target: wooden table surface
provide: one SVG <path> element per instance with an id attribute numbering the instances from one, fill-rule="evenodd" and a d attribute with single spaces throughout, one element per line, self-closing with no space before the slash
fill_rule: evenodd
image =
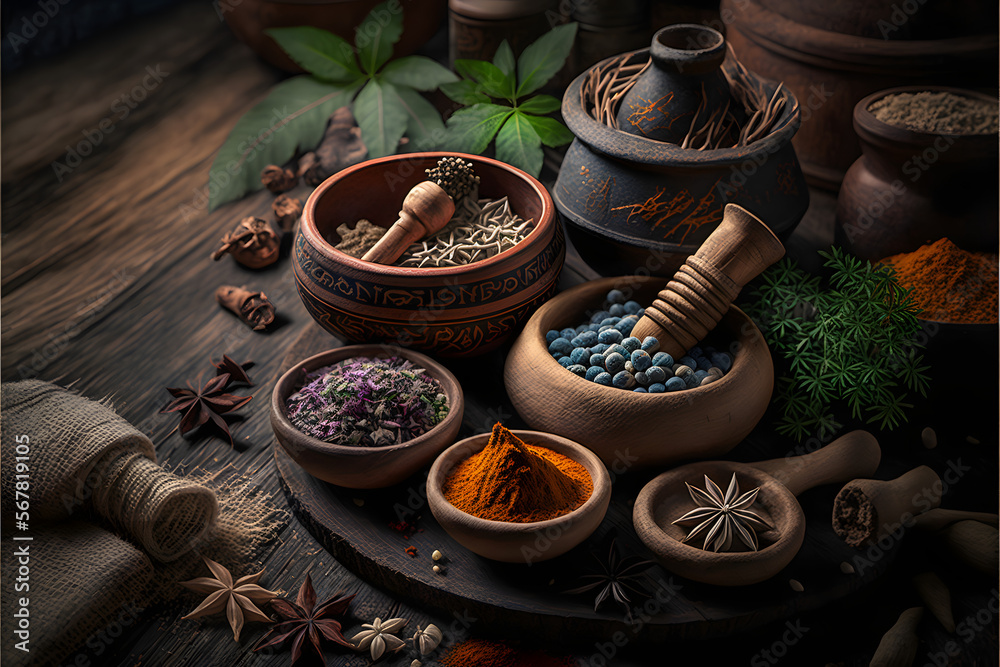
<path id="1" fill-rule="evenodd" d="M 272 195 L 262 192 L 208 214 L 206 192 L 210 162 L 236 120 L 282 76 L 237 42 L 209 5 L 184 4 L 87 43 L 74 52 L 4 77 L 2 89 L 2 371 L 4 381 L 33 377 L 69 383 L 89 397 L 113 396 L 119 412 L 151 437 L 166 468 L 185 473 L 198 469 L 243 475 L 287 507 L 275 473 L 267 402 L 280 362 L 311 321 L 295 293 L 287 256 L 270 269 L 250 273 L 228 260 L 213 262 L 208 258 L 218 239 L 244 216 L 268 212 Z M 726 642 L 692 643 L 628 652 L 608 664 L 663 664 L 665 656 L 714 664 L 768 664 L 787 653 L 786 664 L 867 664 L 883 632 L 914 599 L 903 572 L 848 600 Z M 266 626 L 248 625 L 238 645 L 220 619 L 203 622 L 178 620 L 197 600 L 182 596 L 179 603 L 155 605 L 101 656 L 87 655 L 94 665 L 284 665 L 290 660 L 287 651 L 264 655 L 250 651 Z M 322 599 L 342 589 L 358 595 L 353 609 L 358 618 L 405 616 L 411 627 L 431 621 L 450 631 L 446 643 L 468 636 L 503 636 L 502 629 L 472 626 L 396 601 L 343 569 L 292 516 L 278 539 L 259 554 L 271 587 L 293 592 L 308 571 Z M 232 427 L 238 446 L 213 438 L 184 439 L 174 432 L 177 416 L 157 414 L 170 398 L 164 390 L 206 373 L 222 353 L 256 362 L 254 400 L 240 412 L 246 418 Z M 215 304 L 213 294 L 218 285 L 246 283 L 267 292 L 283 317 L 281 327 L 255 334 Z M 834 197 L 814 191 L 811 211 L 788 245 L 792 254 L 814 262 L 812 250 L 831 242 Z M 956 664 L 996 664 L 996 615 L 961 648 Z M 986 609 L 996 590 L 981 582 L 953 591 L 956 620 Z M 917 665 L 926 663 L 951 639 L 937 626 L 924 634 Z M 562 282 L 566 285 L 594 276 L 571 252 Z M 580 656 L 600 656 L 600 649 L 585 637 L 557 640 L 575 645 Z M 365 665 L 367 658 L 329 652 L 330 665 Z M 994 484 L 978 495 L 985 511 L 996 511 Z M 786 643 L 792 626 L 809 629 L 793 643 Z M 411 656 L 399 655 L 381 664 L 408 666 Z M 468 418 L 466 432 L 489 428 Z M 132 109 L 118 103 L 124 95 L 134 100 Z M 134 94 L 145 78 L 155 83 Z M 303 198 L 308 192 L 302 185 L 294 194 Z"/>

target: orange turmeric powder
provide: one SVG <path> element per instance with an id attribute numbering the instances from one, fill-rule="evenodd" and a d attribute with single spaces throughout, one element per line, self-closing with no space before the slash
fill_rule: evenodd
<path id="1" fill-rule="evenodd" d="M 547 448 L 524 443 L 498 422 L 493 428 L 488 444 L 480 451 L 461 462 L 445 480 L 442 491 L 446 499 L 459 510 L 483 519 L 515 523 L 523 523 L 547 520 L 569 513 L 582 505 L 592 493 L 593 483 L 585 467 L 565 456 Z"/>
<path id="2" fill-rule="evenodd" d="M 998 319 L 998 270 L 997 255 L 962 250 L 945 237 L 909 253 L 904 253 L 885 258 L 881 262 L 893 267 L 900 286 L 912 289 L 915 303 L 923 312 L 918 315 L 921 319 L 953 323 L 996 323 Z"/>

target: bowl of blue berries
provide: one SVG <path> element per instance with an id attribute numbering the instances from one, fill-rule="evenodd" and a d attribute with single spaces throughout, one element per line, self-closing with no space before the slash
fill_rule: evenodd
<path id="1" fill-rule="evenodd" d="M 659 466 L 685 460 L 716 457 L 727 452 L 746 437 L 765 413 L 773 390 L 774 372 L 770 353 L 761 333 L 748 316 L 733 305 L 706 339 L 677 359 L 659 349 L 659 343 L 653 336 L 640 340 L 629 334 L 643 313 L 643 304 L 651 303 L 667 280 L 659 277 L 628 276 L 601 279 L 578 285 L 554 297 L 535 312 L 510 351 L 504 369 L 504 383 L 517 413 L 534 429 L 557 434 L 589 447 L 607 464 L 626 465 L 630 470 Z"/>

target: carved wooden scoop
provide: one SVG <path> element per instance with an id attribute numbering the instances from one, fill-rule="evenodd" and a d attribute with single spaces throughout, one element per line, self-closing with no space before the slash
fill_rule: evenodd
<path id="1" fill-rule="evenodd" d="M 722 222 L 703 243 L 697 252 L 689 257 L 636 324 L 631 335 L 641 340 L 648 336 L 657 337 L 661 349 L 677 359 L 702 340 L 720 321 L 744 285 L 784 255 L 784 247 L 771 230 L 760 220 L 738 205 L 730 203 L 726 205 Z"/>
<path id="2" fill-rule="evenodd" d="M 363 261 L 381 264 L 391 264 L 397 260 L 411 244 L 436 233 L 448 223 L 455 211 L 455 203 L 441 186 L 431 181 L 422 181 L 412 188 L 405 198 L 398 219 L 380 240 L 362 257 Z"/>
<path id="3" fill-rule="evenodd" d="M 781 571 L 798 553 L 804 539 L 805 517 L 795 496 L 814 487 L 874 474 L 882 455 L 877 440 L 868 432 L 859 430 L 848 433 L 814 453 L 748 464 L 722 461 L 708 461 L 689 464 L 667 472 L 655 478 L 642 489 L 635 502 L 633 520 L 638 536 L 668 569 L 692 580 L 723 586 L 747 585 L 766 580 Z M 717 552 L 701 548 L 700 539 L 687 543 L 683 542 L 690 529 L 671 523 L 695 508 L 684 482 L 703 489 L 705 474 L 725 490 L 735 472 L 741 493 L 760 487 L 752 510 L 774 527 L 758 534 L 759 550 Z"/>

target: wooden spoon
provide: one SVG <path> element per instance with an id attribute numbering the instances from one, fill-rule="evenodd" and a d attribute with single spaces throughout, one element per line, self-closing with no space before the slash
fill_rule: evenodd
<path id="1" fill-rule="evenodd" d="M 760 220 L 738 205 L 730 203 L 726 205 L 722 222 L 703 243 L 696 253 L 688 258 L 635 325 L 631 335 L 642 340 L 648 336 L 657 337 L 661 350 L 678 359 L 698 343 L 718 324 L 744 285 L 784 255 L 784 247 L 771 230 Z"/>
<path id="2" fill-rule="evenodd" d="M 661 474 L 646 485 L 636 499 L 633 516 L 636 532 L 646 545 L 668 569 L 686 578 L 710 584 L 730 586 L 754 584 L 774 576 L 792 560 L 802 545 L 805 529 L 805 517 L 795 496 L 811 488 L 874 474 L 880 460 L 880 450 L 877 440 L 868 432 L 859 430 L 848 433 L 814 453 L 749 464 L 723 461 L 708 461 L 689 464 Z M 682 543 L 689 529 L 671 523 L 695 507 L 684 483 L 701 488 L 705 474 L 724 490 L 735 472 L 741 492 L 760 487 L 753 509 L 774 528 L 758 534 L 760 545 L 759 551 L 715 552 L 703 549 L 696 543 Z"/>
<path id="3" fill-rule="evenodd" d="M 381 264 L 391 264 L 397 260 L 411 244 L 434 234 L 447 224 L 455 212 L 455 204 L 442 187 L 431 181 L 423 181 L 414 186 L 404 199 L 399 218 L 373 247 L 362 257 L 363 261 Z"/>

